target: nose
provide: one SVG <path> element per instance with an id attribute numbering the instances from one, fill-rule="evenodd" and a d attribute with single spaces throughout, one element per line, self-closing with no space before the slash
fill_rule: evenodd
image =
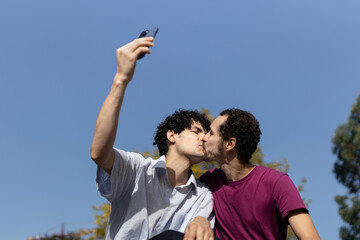
<path id="1" fill-rule="evenodd" d="M 201 140 L 204 142 L 206 142 L 208 138 L 209 133 L 205 134 L 204 134 Z"/>

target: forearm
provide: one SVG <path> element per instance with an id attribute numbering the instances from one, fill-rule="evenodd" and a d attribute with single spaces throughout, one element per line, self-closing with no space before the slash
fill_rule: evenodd
<path id="1" fill-rule="evenodd" d="M 314 226 L 313 222 L 308 213 L 304 213 L 300 211 L 295 211 L 291 213 L 289 215 L 288 221 L 290 225 L 298 239 L 305 240 L 316 240 L 320 239 L 320 237 L 316 230 L 315 226 Z"/>
<path id="2" fill-rule="evenodd" d="M 113 161 L 112 156 L 112 149 L 115 141 L 119 117 L 120 112 L 127 84 L 126 81 L 122 81 L 116 74 L 109 94 L 105 100 L 103 105 L 98 116 L 95 127 L 93 142 L 91 148 L 91 157 L 99 166 L 103 168 L 107 171 L 110 171 L 112 166 Z"/>
<path id="3" fill-rule="evenodd" d="M 117 66 L 117 71 L 110 92 L 105 101 L 101 109 L 96 122 L 93 141 L 91 148 L 91 158 L 101 167 L 108 172 L 110 172 L 113 165 L 114 157 L 114 153 L 112 149 L 115 141 L 119 117 L 122 103 L 127 85 L 132 79 L 134 74 L 137 58 L 142 53 L 150 53 L 149 47 L 153 46 L 153 38 L 141 38 L 133 41 L 116 50 Z"/>

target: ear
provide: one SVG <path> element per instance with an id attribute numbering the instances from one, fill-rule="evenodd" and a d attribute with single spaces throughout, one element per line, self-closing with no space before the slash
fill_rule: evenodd
<path id="1" fill-rule="evenodd" d="M 225 149 L 226 151 L 230 151 L 234 149 L 235 149 L 236 143 L 236 139 L 233 137 L 231 137 L 231 138 L 225 141 Z"/>
<path id="2" fill-rule="evenodd" d="M 168 130 L 167 133 L 167 140 L 171 143 L 175 143 L 175 134 L 173 130 Z"/>

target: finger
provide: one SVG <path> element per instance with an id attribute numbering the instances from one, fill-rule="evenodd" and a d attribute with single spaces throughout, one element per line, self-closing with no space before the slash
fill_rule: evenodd
<path id="1" fill-rule="evenodd" d="M 140 54 L 145 53 L 151 54 L 151 52 L 149 48 L 145 47 L 140 47 L 142 48 L 139 48 L 133 53 L 136 58 L 140 55 Z"/>
<path id="2" fill-rule="evenodd" d="M 212 233 L 209 239 L 211 240 L 215 240 L 214 234 Z"/>
<path id="3" fill-rule="evenodd" d="M 188 225 L 185 230 L 184 235 L 184 239 L 188 239 L 190 229 L 189 231 L 189 225 Z"/>
<path id="4" fill-rule="evenodd" d="M 204 236 L 204 228 L 200 227 L 198 227 L 196 233 L 196 240 L 201 240 L 205 239 Z"/>
<path id="5" fill-rule="evenodd" d="M 192 223 L 191 225 L 190 223 L 186 229 L 184 236 L 184 239 L 189 240 L 195 240 L 196 232 L 196 228 L 192 227 Z"/>
<path id="6" fill-rule="evenodd" d="M 211 229 L 207 229 L 207 231 L 205 231 L 204 236 L 204 240 L 214 240 L 214 238 L 213 231 Z"/>
<path id="7" fill-rule="evenodd" d="M 131 53 L 137 50 L 137 48 L 142 47 L 150 47 L 154 46 L 153 39 L 152 37 L 148 37 L 144 38 L 140 38 L 136 39 L 129 43 L 130 44 L 125 45 Z"/>
<path id="8" fill-rule="evenodd" d="M 214 240 L 215 238 L 213 230 L 210 228 L 209 231 L 210 237 L 209 238 L 210 240 Z"/>

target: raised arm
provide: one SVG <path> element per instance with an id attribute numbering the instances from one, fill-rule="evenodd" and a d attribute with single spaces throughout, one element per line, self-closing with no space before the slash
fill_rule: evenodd
<path id="1" fill-rule="evenodd" d="M 127 85 L 132 80 L 136 65 L 137 57 L 142 53 L 150 53 L 149 47 L 153 46 L 153 37 L 149 37 L 145 38 L 138 38 L 116 50 L 117 66 L 117 71 L 113 81 L 109 95 L 107 96 L 98 116 L 96 123 L 93 140 L 91 148 L 91 157 L 96 163 L 99 166 L 109 173 L 111 172 L 114 160 L 113 146 L 115 141 L 120 111 Z"/>

